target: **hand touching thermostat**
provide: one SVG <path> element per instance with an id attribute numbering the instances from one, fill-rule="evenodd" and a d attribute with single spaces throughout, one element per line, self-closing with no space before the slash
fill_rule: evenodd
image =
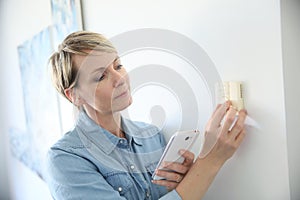
<path id="1" fill-rule="evenodd" d="M 216 91 L 217 103 L 222 103 L 229 100 L 230 102 L 231 100 L 231 105 L 238 111 L 240 111 L 242 109 L 244 109 L 244 102 L 243 93 L 242 82 L 240 81 L 225 81 L 221 83 L 223 84 L 218 84 L 216 88 Z"/>

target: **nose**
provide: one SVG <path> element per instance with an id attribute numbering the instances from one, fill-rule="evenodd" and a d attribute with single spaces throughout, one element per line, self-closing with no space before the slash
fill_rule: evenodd
<path id="1" fill-rule="evenodd" d="M 113 85 L 113 87 L 117 88 L 118 87 L 124 84 L 125 83 L 124 76 L 123 74 L 122 74 L 118 71 L 114 69 L 112 69 L 111 72 L 111 77 Z"/>

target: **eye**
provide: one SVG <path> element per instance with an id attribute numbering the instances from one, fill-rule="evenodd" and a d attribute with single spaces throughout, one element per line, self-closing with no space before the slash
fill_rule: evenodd
<path id="1" fill-rule="evenodd" d="M 116 66 L 116 70 L 120 70 L 123 66 L 124 65 L 119 64 Z"/>
<path id="2" fill-rule="evenodd" d="M 102 81 L 105 77 L 104 73 L 100 78 L 97 79 L 97 81 Z"/>

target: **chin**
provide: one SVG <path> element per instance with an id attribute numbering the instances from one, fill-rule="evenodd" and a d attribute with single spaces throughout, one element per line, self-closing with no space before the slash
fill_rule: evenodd
<path id="1" fill-rule="evenodd" d="M 122 104 L 116 105 L 115 104 L 114 109 L 111 110 L 114 110 L 114 112 L 122 111 L 129 107 L 132 103 L 132 99 L 131 95 L 128 99 L 128 101 L 124 101 Z"/>

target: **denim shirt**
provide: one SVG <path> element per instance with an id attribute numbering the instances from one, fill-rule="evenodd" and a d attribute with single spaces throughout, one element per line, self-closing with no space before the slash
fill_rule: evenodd
<path id="1" fill-rule="evenodd" d="M 53 198 L 57 200 L 74 199 L 111 199 L 115 200 L 120 199 L 134 199 L 138 200 L 145 199 L 150 199 L 155 200 L 159 199 L 172 200 L 181 199 L 175 189 L 168 193 L 167 188 L 151 183 L 151 177 L 162 154 L 166 144 L 163 136 L 155 126 L 140 122 L 135 122 L 122 118 L 121 122 L 122 130 L 125 132 L 126 138 L 119 138 L 99 126 L 82 111 L 79 115 L 75 128 L 71 131 L 67 133 L 55 144 L 51 148 L 48 153 L 47 162 L 47 176 L 46 180 Z"/>

